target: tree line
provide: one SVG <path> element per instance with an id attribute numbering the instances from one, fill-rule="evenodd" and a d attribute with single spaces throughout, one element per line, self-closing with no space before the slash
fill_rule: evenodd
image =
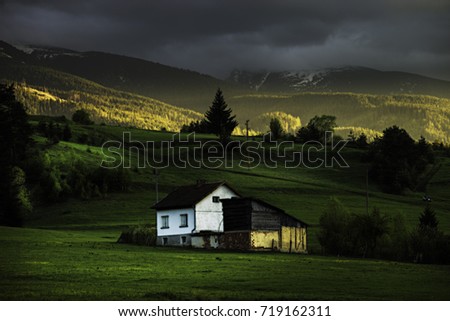
<path id="1" fill-rule="evenodd" d="M 229 103 L 238 114 L 240 119 L 255 119 L 262 113 L 280 111 L 304 119 L 310 119 L 320 114 L 335 115 L 340 121 L 340 125 L 345 127 L 356 126 L 367 128 L 373 130 L 380 131 L 394 124 L 406 129 L 417 140 L 421 135 L 431 142 L 437 141 L 446 144 L 450 144 L 449 136 L 450 126 L 450 99 L 419 95 L 378 95 L 347 93 L 303 93 L 289 95 L 255 95 L 237 96 L 230 99 Z"/>
<path id="2" fill-rule="evenodd" d="M 320 218 L 319 223 L 320 229 L 318 235 L 319 241 L 325 254 L 372 258 L 376 258 L 423 263 L 450 264 L 450 236 L 446 235 L 440 230 L 435 212 L 428 202 L 424 208 L 423 212 L 419 214 L 416 226 L 411 230 L 407 230 L 405 219 L 401 214 L 391 218 L 376 208 L 366 214 L 358 214 L 350 213 L 346 207 L 336 198 L 332 198 Z"/>
<path id="3" fill-rule="evenodd" d="M 128 190 L 131 183 L 129 172 L 123 169 L 109 169 L 89 166 L 81 159 L 72 156 L 69 161 L 51 160 L 45 150 L 34 141 L 31 137 L 35 131 L 45 137 L 50 144 L 57 144 L 60 139 L 71 140 L 72 134 L 69 124 L 63 127 L 55 123 L 42 121 L 34 128 L 30 124 L 24 107 L 15 97 L 14 87 L 0 84 L 0 134 L 2 138 L 0 142 L 1 153 L 0 158 L 0 174 L 2 178 L 0 182 L 0 225 L 21 226 L 24 222 L 25 218 L 31 214 L 33 209 L 33 204 L 51 203 L 65 200 L 70 197 L 76 197 L 87 199 L 94 197 L 105 197 L 110 192 Z"/>
<path id="4" fill-rule="evenodd" d="M 418 191 L 425 191 L 427 185 L 440 166 L 434 151 L 444 146 L 431 144 L 422 136 L 417 142 L 410 136 L 406 130 L 394 125 L 384 130 L 381 136 L 375 137 L 371 143 L 363 131 L 357 136 L 351 132 L 347 138 L 349 147 L 364 149 L 363 160 L 370 164 L 369 174 L 371 179 L 379 185 L 385 193 L 401 194 L 407 190 Z M 270 134 L 273 139 L 293 140 L 302 143 L 317 143 L 328 144 L 329 137 L 325 136 L 327 132 L 333 133 L 336 126 L 336 117 L 332 115 L 316 115 L 306 125 L 298 130 L 295 138 L 284 132 L 280 120 L 276 118 L 270 120 Z M 342 137 L 334 136 L 335 141 L 344 139 Z"/>

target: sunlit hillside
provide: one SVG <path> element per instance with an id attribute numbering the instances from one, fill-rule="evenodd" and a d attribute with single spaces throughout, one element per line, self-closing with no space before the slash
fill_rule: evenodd
<path id="1" fill-rule="evenodd" d="M 405 129 L 417 140 L 421 135 L 429 140 L 450 143 L 450 100 L 431 96 L 417 95 L 377 95 L 346 93 L 304 93 L 288 95 L 250 95 L 230 97 L 228 102 L 235 112 L 241 122 L 250 118 L 250 124 L 262 114 L 280 111 L 300 118 L 304 126 L 315 115 L 329 114 L 337 116 L 337 123 L 339 127 L 360 127 L 379 132 L 392 125 L 397 125 Z"/>
<path id="2" fill-rule="evenodd" d="M 10 83 L 15 82 L 17 98 L 26 106 L 29 113 L 33 115 L 44 115 L 59 116 L 63 115 L 70 118 L 75 110 L 82 108 L 88 110 L 95 122 L 116 125 L 128 126 L 146 129 L 178 131 L 183 124 L 199 119 L 202 115 L 192 110 L 181 108 L 147 97 L 120 91 L 105 87 L 91 81 L 69 74 L 38 66 L 33 66 L 0 64 L 1 81 Z"/>

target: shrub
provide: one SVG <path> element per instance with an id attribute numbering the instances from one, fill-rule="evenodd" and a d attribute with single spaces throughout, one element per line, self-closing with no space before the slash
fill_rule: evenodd
<path id="1" fill-rule="evenodd" d="M 84 109 L 80 109 L 76 111 L 75 112 L 72 117 L 72 120 L 77 123 L 85 125 L 92 125 L 93 123 L 93 122 L 90 118 L 90 117 L 89 113 L 85 110 Z"/>
<path id="2" fill-rule="evenodd" d="M 349 231 L 350 214 L 338 199 L 334 198 L 331 198 L 326 209 L 320 218 L 320 230 L 318 236 L 320 244 L 327 253 L 337 255 L 341 255 L 350 254 L 350 249 L 351 245 Z"/>
<path id="3" fill-rule="evenodd" d="M 399 261 L 412 261 L 412 256 L 410 242 L 410 233 L 407 229 L 405 219 L 403 215 L 398 214 L 392 218 L 389 222 L 388 227 L 388 232 L 380 239 L 376 253 L 376 257 L 382 258 L 386 258 Z"/>
<path id="4" fill-rule="evenodd" d="M 156 230 L 154 227 L 144 226 L 137 226 L 135 227 L 131 227 L 123 231 L 120 236 L 117 242 L 120 243 L 132 244 L 150 246 L 156 246 Z"/>
<path id="5" fill-rule="evenodd" d="M 419 217 L 419 223 L 417 227 L 411 235 L 411 245 L 414 255 L 414 261 L 420 263 L 425 263 L 446 264 L 450 263 L 450 237 L 443 234 L 443 232 L 439 230 L 438 222 L 435 213 L 430 204 L 427 204 L 421 215 Z"/>
<path id="6" fill-rule="evenodd" d="M 25 185 L 26 178 L 25 173 L 21 168 L 14 166 L 6 171 L 6 176 L 0 187 L 5 190 L 1 195 L 0 202 L 0 225 L 17 226 L 22 226 L 24 218 L 33 210 L 29 196 L 29 192 Z"/>

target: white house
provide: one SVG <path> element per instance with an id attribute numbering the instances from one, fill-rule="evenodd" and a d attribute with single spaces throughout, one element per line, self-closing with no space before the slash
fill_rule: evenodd
<path id="1" fill-rule="evenodd" d="M 183 186 L 176 189 L 159 202 L 153 206 L 156 211 L 157 245 L 192 245 L 192 235 L 205 232 L 212 233 L 219 233 L 224 231 L 223 218 L 222 199 L 229 199 L 233 197 L 240 197 L 240 195 L 235 191 L 225 182 L 206 183 L 198 181 L 196 185 Z"/>

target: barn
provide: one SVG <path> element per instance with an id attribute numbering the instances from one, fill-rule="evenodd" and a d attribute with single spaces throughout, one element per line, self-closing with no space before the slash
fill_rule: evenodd
<path id="1" fill-rule="evenodd" d="M 224 220 L 224 232 L 220 240 L 221 248 L 229 249 L 252 250 L 268 250 L 295 253 L 307 253 L 307 224 L 300 220 L 291 216 L 281 209 L 261 200 L 253 198 L 232 198 L 222 200 Z"/>

